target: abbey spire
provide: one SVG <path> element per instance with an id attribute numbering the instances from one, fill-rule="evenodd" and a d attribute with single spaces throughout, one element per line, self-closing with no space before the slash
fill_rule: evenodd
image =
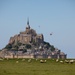
<path id="1" fill-rule="evenodd" d="M 26 29 L 30 29 L 29 21 L 29 17 L 27 20 L 27 24 Z"/>

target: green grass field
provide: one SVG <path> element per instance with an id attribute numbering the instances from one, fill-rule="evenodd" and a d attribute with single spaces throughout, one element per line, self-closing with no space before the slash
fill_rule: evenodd
<path id="1" fill-rule="evenodd" d="M 38 59 L 37 61 L 34 59 L 33 58 L 29 64 L 28 59 L 25 59 L 23 62 L 22 59 L 9 59 L 11 60 L 6 60 L 0 61 L 0 75 L 75 75 L 75 63 L 71 64 L 63 63 L 65 64 L 63 64 L 59 62 L 56 63 L 55 60 L 53 60 L 47 59 L 47 62 L 45 63 L 40 63 L 40 62 Z M 18 63 L 15 62 L 18 61 Z"/>

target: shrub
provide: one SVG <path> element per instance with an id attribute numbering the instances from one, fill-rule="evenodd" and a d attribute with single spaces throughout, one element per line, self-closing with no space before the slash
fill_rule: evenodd
<path id="1" fill-rule="evenodd" d="M 7 44 L 9 45 L 6 45 L 5 49 L 9 49 L 8 50 L 12 48 L 12 44 Z"/>

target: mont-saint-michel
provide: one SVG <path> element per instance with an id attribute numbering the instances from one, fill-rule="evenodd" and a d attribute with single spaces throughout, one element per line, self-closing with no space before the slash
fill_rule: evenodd
<path id="1" fill-rule="evenodd" d="M 29 21 L 28 19 L 27 24 L 25 30 L 26 31 L 21 32 L 18 34 L 11 37 L 10 36 L 9 42 L 5 47 L 5 49 L 4 47 L 0 53 L 0 57 L 5 58 L 55 58 L 58 59 L 56 58 L 65 59 L 67 58 L 67 56 L 64 52 L 60 52 L 62 51 L 56 48 L 48 42 L 44 41 L 44 36 L 45 35 L 36 33 L 36 31 L 30 27 Z"/>

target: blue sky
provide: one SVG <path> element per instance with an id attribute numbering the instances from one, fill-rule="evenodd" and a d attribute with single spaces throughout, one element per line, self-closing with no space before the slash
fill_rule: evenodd
<path id="1" fill-rule="evenodd" d="M 2 49 L 9 41 L 10 37 L 16 35 L 14 34 L 19 34 L 20 31 L 24 31 L 26 26 L 28 16 L 29 18 L 29 20 L 31 28 L 35 29 L 38 34 L 43 33 L 44 35 L 44 40 L 48 42 L 52 45 L 53 45 L 59 49 L 63 52 L 65 52 L 67 54 L 68 58 L 75 58 L 75 0 L 0 0 L 0 49 Z M 52 31 L 53 33 L 53 34 L 51 37 L 50 34 Z"/>

